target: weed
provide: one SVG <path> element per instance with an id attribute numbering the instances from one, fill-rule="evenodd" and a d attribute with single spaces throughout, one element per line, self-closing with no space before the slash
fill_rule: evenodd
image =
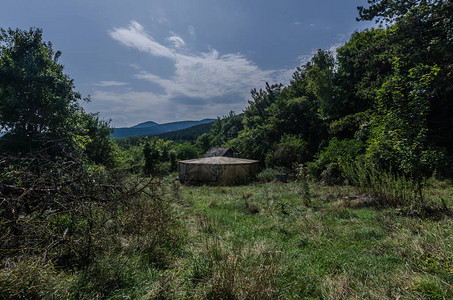
<path id="1" fill-rule="evenodd" d="M 267 168 L 257 174 L 257 179 L 261 182 L 270 182 L 275 180 L 277 175 L 283 173 L 284 173 L 287 171 L 283 168 L 274 169 L 270 168 Z"/>
<path id="2" fill-rule="evenodd" d="M 245 209 L 247 213 L 252 214 L 256 214 L 260 212 L 260 207 L 255 203 L 251 203 L 249 199 L 245 199 Z"/>

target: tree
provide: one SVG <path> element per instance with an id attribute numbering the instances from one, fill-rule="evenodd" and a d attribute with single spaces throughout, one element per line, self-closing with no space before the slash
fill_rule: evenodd
<path id="1" fill-rule="evenodd" d="M 385 49 L 389 49 L 386 62 L 394 63 L 398 59 L 400 74 L 409 74 L 411 70 L 421 65 L 425 65 L 438 69 L 437 75 L 431 85 L 430 99 L 429 103 L 430 108 L 426 117 L 427 127 L 427 142 L 436 146 L 446 148 L 450 155 L 453 155 L 453 128 L 452 124 L 453 120 L 453 90 L 450 85 L 453 80 L 453 2 L 442 0 L 395 1 L 389 0 L 369 0 L 370 5 L 367 9 L 359 8 L 360 20 L 368 20 L 384 18 L 391 26 L 385 30 L 386 38 Z M 376 91 L 380 88 L 376 86 L 372 88 Z M 381 80 L 381 84 L 389 78 Z M 374 72 L 379 75 L 383 72 Z"/>
<path id="2" fill-rule="evenodd" d="M 33 28 L 27 31 L 18 29 L 0 30 L 0 128 L 7 133 L 4 138 L 12 140 L 9 146 L 30 151 L 44 141 L 55 140 L 64 140 L 67 144 L 70 140 L 79 108 L 77 101 L 81 99 L 80 94 L 74 91 L 73 80 L 63 73 L 63 66 L 57 62 L 61 53 L 52 51 L 52 43 L 42 41 L 42 30 Z"/>
<path id="3" fill-rule="evenodd" d="M 144 147 L 143 152 L 145 159 L 144 174 L 148 175 L 152 174 L 159 160 L 159 153 L 154 142 L 152 146 L 151 146 L 149 142 L 147 142 Z"/>
<path id="4" fill-rule="evenodd" d="M 363 6 L 359 6 L 358 9 L 360 17 L 356 19 L 359 21 L 364 20 L 370 21 L 377 18 L 377 22 L 383 23 L 385 22 L 389 23 L 400 20 L 402 18 L 415 8 L 420 7 L 424 7 L 427 9 L 434 9 L 443 5 L 444 4 L 449 2 L 449 0 L 368 0 L 369 7 L 365 8 Z"/>
<path id="5" fill-rule="evenodd" d="M 425 65 L 421 65 L 409 70 L 408 74 L 402 73 L 399 68 L 397 60 L 394 64 L 395 74 L 388 79 L 377 92 L 377 112 L 372 123 L 371 134 L 368 144 L 366 156 L 379 167 L 401 172 L 417 181 L 421 198 L 421 182 L 424 176 L 428 175 L 443 161 L 443 149 L 433 146 L 429 141 L 427 118 L 430 108 L 432 84 L 438 74 L 439 68 Z"/>
<path id="6" fill-rule="evenodd" d="M 78 135 L 81 139 L 80 148 L 85 152 L 86 156 L 91 162 L 108 166 L 114 165 L 115 159 L 112 155 L 114 151 L 114 145 L 110 137 L 113 130 L 109 125 L 108 121 L 100 120 L 98 114 L 90 114 L 81 112 L 79 117 L 78 126 L 80 127 L 78 131 L 80 135 Z"/>
<path id="7" fill-rule="evenodd" d="M 211 137 L 209 134 L 205 133 L 204 133 L 197 138 L 196 144 L 199 149 L 200 153 L 206 153 L 211 147 Z"/>
<path id="8" fill-rule="evenodd" d="M 185 142 L 187 143 L 180 144 L 176 150 L 176 158 L 179 160 L 184 160 L 197 158 L 198 156 L 197 148 L 193 145 L 189 144 L 191 143 Z"/>
<path id="9" fill-rule="evenodd" d="M 209 135 L 210 140 L 206 141 L 205 145 L 207 149 L 201 152 L 206 152 L 211 147 L 222 147 L 228 141 L 232 139 L 237 137 L 240 131 L 244 129 L 243 120 L 243 114 L 235 115 L 234 111 L 230 111 L 228 115 L 222 117 L 218 117 L 218 119 L 212 123 L 212 126 Z"/>
<path id="10" fill-rule="evenodd" d="M 319 50 L 313 57 L 303 68 L 305 75 L 305 79 L 307 83 L 307 89 L 309 96 L 316 97 L 317 106 L 322 117 L 327 118 L 337 117 L 338 113 L 337 112 L 341 107 L 337 102 L 336 95 L 337 93 L 335 83 L 335 60 L 331 52 L 318 49 Z"/>

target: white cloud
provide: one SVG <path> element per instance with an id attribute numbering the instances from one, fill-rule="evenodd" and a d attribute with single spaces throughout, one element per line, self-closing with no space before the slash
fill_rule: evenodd
<path id="1" fill-rule="evenodd" d="M 112 38 L 120 42 L 124 45 L 133 48 L 135 48 L 143 52 L 147 52 L 155 56 L 174 58 L 174 54 L 172 50 L 154 41 L 151 36 L 145 33 L 144 29 L 142 25 L 134 21 L 133 20 L 128 28 L 115 28 L 109 32 Z"/>
<path id="2" fill-rule="evenodd" d="M 127 28 L 115 28 L 109 32 L 111 37 L 126 46 L 148 53 L 153 56 L 169 58 L 173 61 L 175 68 L 174 74 L 168 79 L 155 74 L 142 70 L 134 76 L 139 79 L 146 80 L 159 85 L 164 89 L 166 95 L 160 95 L 170 100 L 176 97 L 183 97 L 205 99 L 212 99 L 211 105 L 215 104 L 216 98 L 231 95 L 237 96 L 241 95 L 244 108 L 251 88 L 263 86 L 265 82 L 277 82 L 288 81 L 287 70 L 262 70 L 258 66 L 241 54 L 221 54 L 213 48 L 208 52 L 188 53 L 182 52 L 182 47 L 186 44 L 182 38 L 174 34 L 166 40 L 172 42 L 172 47 L 167 47 L 157 42 L 139 23 L 132 21 Z"/>
<path id="3" fill-rule="evenodd" d="M 118 86 L 123 86 L 129 84 L 125 82 L 113 81 L 100 81 L 96 83 L 93 85 L 105 87 Z"/>
<path id="4" fill-rule="evenodd" d="M 143 122 L 151 120 L 162 123 L 185 120 L 200 120 L 206 118 L 216 118 L 217 115 L 226 114 L 231 110 L 241 113 L 244 108 L 244 103 L 219 103 L 215 102 L 208 105 L 198 105 L 195 110 L 191 102 L 176 102 L 169 101 L 166 95 L 158 95 L 151 92 L 139 92 L 129 91 L 118 93 L 100 90 L 95 92 L 91 97 L 97 101 L 90 102 L 84 105 L 91 111 L 100 111 L 103 118 L 112 119 L 114 127 L 128 127 Z"/>
<path id="5" fill-rule="evenodd" d="M 343 43 L 336 43 L 338 44 L 331 45 L 328 50 L 332 53 L 332 55 L 336 60 L 337 54 L 337 50 L 345 44 Z"/>
<path id="6" fill-rule="evenodd" d="M 151 73 L 137 64 L 130 65 L 136 71 L 135 78 L 148 81 L 161 87 L 161 92 L 139 92 L 128 90 L 119 93 L 99 90 L 92 93 L 92 98 L 96 100 L 90 104 L 95 111 L 102 111 L 105 117 L 113 118 L 115 127 L 130 126 L 145 121 L 151 120 L 162 123 L 179 120 L 196 119 L 201 119 L 225 114 L 232 110 L 240 113 L 247 105 L 247 101 L 250 97 L 250 89 L 263 87 L 265 82 L 273 83 L 278 82 L 287 84 L 294 73 L 295 69 L 269 70 L 263 70 L 243 55 L 239 53 L 231 54 L 220 54 L 215 48 L 205 52 L 189 52 L 185 42 L 181 37 L 172 32 L 166 40 L 167 46 L 155 40 L 140 23 L 132 21 L 128 27 L 114 28 L 109 33 L 111 37 L 123 45 L 143 52 L 155 57 L 161 57 L 169 59 L 174 65 L 175 72 L 168 77 L 161 76 L 157 73 Z M 310 60 L 317 51 L 313 50 L 310 54 L 298 56 L 299 64 L 304 64 Z M 103 87 L 122 85 L 122 82 L 108 81 L 101 81 L 97 85 Z M 338 35 L 339 41 L 328 49 L 336 56 L 336 50 L 342 45 L 341 41 L 344 37 Z"/>
<path id="7" fill-rule="evenodd" d="M 171 42 L 174 47 L 178 49 L 184 47 L 185 45 L 185 43 L 183 39 L 178 36 L 172 36 L 168 38 L 167 37 L 167 41 Z"/>

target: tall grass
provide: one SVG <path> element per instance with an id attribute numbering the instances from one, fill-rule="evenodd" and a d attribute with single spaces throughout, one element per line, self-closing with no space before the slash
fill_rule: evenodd
<path id="1" fill-rule="evenodd" d="M 361 193 L 371 195 L 374 199 L 376 204 L 380 206 L 391 206 L 389 207 L 404 206 L 418 207 L 422 204 L 423 198 L 418 194 L 419 184 L 411 178 L 406 176 L 367 165 L 361 161 L 359 161 L 342 164 L 342 171 L 344 175 L 348 180 L 350 184 L 358 188 Z"/>

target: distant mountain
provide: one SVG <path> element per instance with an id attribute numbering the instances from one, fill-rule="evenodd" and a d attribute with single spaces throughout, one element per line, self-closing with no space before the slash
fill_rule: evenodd
<path id="1" fill-rule="evenodd" d="M 157 123 L 152 121 L 148 121 L 146 122 L 137 124 L 137 125 L 130 127 L 133 128 L 146 128 L 153 127 L 160 124 Z"/>
<path id="2" fill-rule="evenodd" d="M 117 128 L 112 132 L 112 137 L 121 137 L 138 136 L 157 135 L 168 132 L 185 129 L 191 127 L 202 124 L 212 123 L 216 119 L 205 119 L 198 121 L 184 121 L 167 123 L 163 124 L 159 124 L 152 121 L 141 123 L 131 127 Z"/>
<path id="3" fill-rule="evenodd" d="M 195 140 L 201 135 L 204 133 L 209 133 L 212 127 L 212 123 L 205 123 L 207 124 L 202 124 L 193 126 L 188 128 L 175 131 L 168 132 L 157 135 L 157 137 L 168 140 L 171 140 L 179 142 L 191 141 Z"/>

